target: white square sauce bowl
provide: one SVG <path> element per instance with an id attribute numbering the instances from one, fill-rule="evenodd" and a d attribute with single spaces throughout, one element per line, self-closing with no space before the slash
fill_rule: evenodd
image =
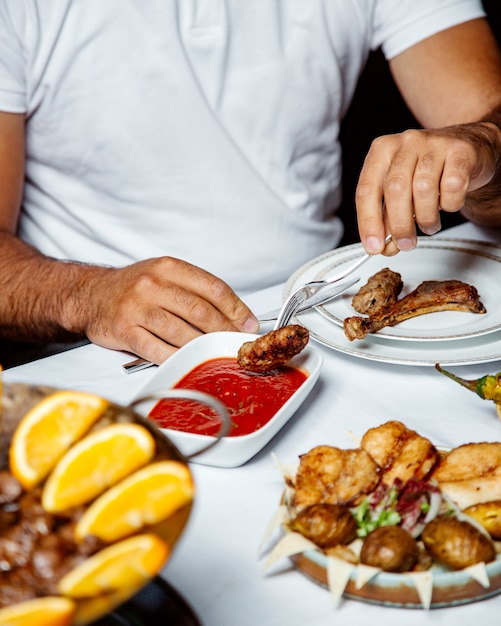
<path id="1" fill-rule="evenodd" d="M 220 467 L 236 467 L 244 464 L 264 447 L 280 430 L 298 409 L 310 392 L 318 379 L 323 359 L 319 352 L 308 345 L 301 353 L 286 364 L 303 372 L 306 377 L 299 387 L 281 406 L 265 424 L 249 434 L 223 437 L 206 451 L 196 455 L 194 454 L 214 442 L 215 437 L 171 428 L 160 428 L 188 459 L 193 455 L 193 462 Z M 172 389 L 178 382 L 199 365 L 211 360 L 225 357 L 236 358 L 240 346 L 245 342 L 257 339 L 260 335 L 237 332 L 213 332 L 196 338 L 181 348 L 161 365 L 131 401 L 135 403 L 135 410 L 146 417 L 162 397 L 162 393 Z M 261 374 L 248 374 L 252 376 L 264 376 Z M 272 372 L 265 376 L 273 376 Z"/>

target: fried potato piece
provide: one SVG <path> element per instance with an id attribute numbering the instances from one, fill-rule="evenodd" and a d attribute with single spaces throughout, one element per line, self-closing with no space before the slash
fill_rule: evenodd
<path id="1" fill-rule="evenodd" d="M 237 362 L 239 366 L 248 371 L 259 373 L 270 371 L 281 365 L 285 364 L 305 348 L 309 340 L 309 331 L 305 328 L 299 325 L 289 325 L 272 331 L 260 337 L 253 341 L 245 342 L 240 348 L 237 355 Z"/>
<path id="2" fill-rule="evenodd" d="M 363 544 L 360 556 L 361 563 L 390 572 L 403 572 L 410 571 L 414 566 L 418 559 L 418 546 L 416 541 L 408 531 L 399 526 L 390 525 L 379 527 L 372 531 L 366 538 Z"/>
<path id="3" fill-rule="evenodd" d="M 462 509 L 477 504 L 494 500 L 501 499 L 501 443 L 496 442 L 468 443 L 454 449 L 442 459 L 432 475 L 438 482 L 442 492 L 450 498 Z"/>
<path id="4" fill-rule="evenodd" d="M 390 487 L 397 477 L 404 482 L 412 478 L 425 479 L 439 460 L 439 454 L 434 445 L 427 439 L 398 421 L 394 420 L 368 430 L 362 438 L 361 447 L 369 453 L 382 470 L 381 480 Z"/>
<path id="5" fill-rule="evenodd" d="M 291 522 L 291 529 L 301 534 L 322 548 L 330 548 L 336 545 L 349 543 L 355 539 L 357 535 L 357 523 L 348 506 L 344 505 L 323 503 L 317 503 L 304 508 L 299 513 Z"/>
<path id="6" fill-rule="evenodd" d="M 501 500 L 495 500 L 474 505 L 467 507 L 463 512 L 478 521 L 487 531 L 494 540 L 501 540 Z"/>
<path id="7" fill-rule="evenodd" d="M 364 449 L 341 449 L 329 446 L 320 445 L 300 457 L 300 462 L 295 481 L 294 505 L 299 509 L 317 503 L 344 504 L 353 502 L 358 496 L 371 492 L 379 482 L 379 469 L 377 464 L 374 460 Z"/>

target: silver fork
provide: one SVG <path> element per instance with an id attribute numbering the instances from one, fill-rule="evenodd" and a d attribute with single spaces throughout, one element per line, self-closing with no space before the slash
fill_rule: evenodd
<path id="1" fill-rule="evenodd" d="M 338 282 L 352 273 L 370 259 L 373 255 L 366 253 L 350 266 L 335 276 L 327 279 L 311 281 L 302 285 L 292 292 L 284 303 L 274 326 L 274 330 L 287 325 L 306 299 L 316 293 L 325 286 Z M 391 235 L 387 235 L 385 239 L 385 246 L 391 239 Z"/>

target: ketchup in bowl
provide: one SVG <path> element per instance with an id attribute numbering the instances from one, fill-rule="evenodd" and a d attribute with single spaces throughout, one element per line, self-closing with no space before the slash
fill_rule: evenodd
<path id="1" fill-rule="evenodd" d="M 195 367 L 172 387 L 176 389 L 189 389 L 204 392 L 216 398 L 224 404 L 228 410 L 232 423 L 232 428 L 228 436 L 235 437 L 251 434 L 264 426 L 277 412 L 305 381 L 307 377 L 303 371 L 290 366 L 282 366 L 267 374 L 254 374 L 244 371 L 237 363 L 235 357 L 222 357 L 208 360 Z M 202 435 L 216 435 L 221 427 L 220 419 L 211 408 L 191 400 L 179 399 L 165 399 L 159 401 L 150 411 L 149 416 L 159 427 Z"/>

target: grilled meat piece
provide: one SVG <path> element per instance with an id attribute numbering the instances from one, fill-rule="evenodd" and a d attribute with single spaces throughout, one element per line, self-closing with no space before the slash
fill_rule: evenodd
<path id="1" fill-rule="evenodd" d="M 344 331 L 347 338 L 351 341 L 355 339 L 363 339 L 368 333 L 374 333 L 387 326 L 393 326 L 407 319 L 429 313 L 444 311 L 460 311 L 481 314 L 486 313 L 486 309 L 480 300 L 479 295 L 475 287 L 457 280 L 448 280 L 444 281 L 424 281 L 413 291 L 382 312 L 365 318 L 357 316 L 349 317 L 344 320 Z"/>
<path id="2" fill-rule="evenodd" d="M 434 445 L 427 439 L 397 420 L 392 420 L 381 425 L 370 429 L 365 433 L 361 441 L 361 446 L 377 463 L 382 470 L 381 481 L 390 487 L 397 480 L 405 482 L 411 479 L 424 480 L 439 460 L 439 454 Z"/>
<path id="3" fill-rule="evenodd" d="M 395 303 L 403 287 L 403 282 L 399 273 L 395 272 L 388 268 L 384 268 L 369 278 L 367 282 L 355 295 L 352 300 L 352 306 L 358 313 L 370 315 L 378 314 Z"/>
<path id="4" fill-rule="evenodd" d="M 444 457 L 431 476 L 438 482 L 442 491 L 456 503 L 461 509 L 483 502 L 493 501 L 501 498 L 501 442 L 481 442 L 464 444 L 455 448 Z"/>
<path id="5" fill-rule="evenodd" d="M 245 342 L 238 351 L 237 360 L 238 365 L 245 370 L 258 373 L 262 373 L 270 371 L 287 362 L 302 351 L 307 344 L 309 339 L 309 331 L 305 328 L 299 325 L 289 325 L 272 331 L 260 337 L 253 341 Z"/>
<path id="6" fill-rule="evenodd" d="M 28 492 L 22 490 L 14 477 L 2 469 L 0 478 L 0 608 L 12 604 L 37 597 L 48 595 L 58 595 L 57 583 L 64 575 L 78 564 L 102 548 L 105 544 L 95 537 L 90 537 L 80 544 L 74 540 L 74 526 L 83 509 L 77 506 L 61 515 L 51 515 L 44 510 L 40 501 L 42 488 L 38 487 Z"/>
<path id="7" fill-rule="evenodd" d="M 370 493 L 377 485 L 380 479 L 378 466 L 375 460 L 363 449 L 342 449 L 324 445 L 320 445 L 300 456 L 300 462 L 295 481 L 294 506 L 299 510 L 307 506 L 317 503 L 342 504 L 350 504 L 362 494 Z"/>
<path id="8" fill-rule="evenodd" d="M 0 507 L 4 505 L 13 503 L 23 494 L 22 486 L 12 474 L 6 470 L 0 470 Z"/>

